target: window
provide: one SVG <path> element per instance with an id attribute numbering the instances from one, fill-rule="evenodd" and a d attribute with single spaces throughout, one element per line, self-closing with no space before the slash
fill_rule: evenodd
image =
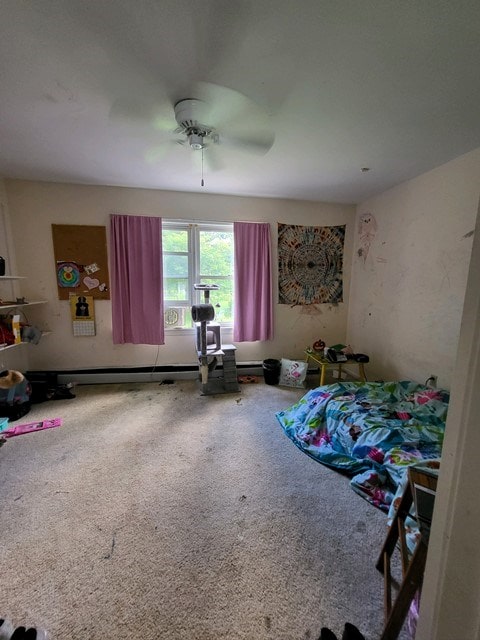
<path id="1" fill-rule="evenodd" d="M 193 285 L 198 283 L 218 285 L 219 289 L 210 291 L 210 302 L 215 308 L 215 321 L 227 325 L 233 325 L 233 224 L 205 223 L 192 223 L 184 221 L 163 219 L 162 240 L 163 244 L 163 253 L 165 325 L 166 329 L 192 328 L 191 305 L 204 303 L 204 291 L 195 291 Z"/>

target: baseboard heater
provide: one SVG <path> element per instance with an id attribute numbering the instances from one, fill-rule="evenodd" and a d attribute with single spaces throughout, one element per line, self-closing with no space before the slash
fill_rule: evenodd
<path id="1" fill-rule="evenodd" d="M 78 384 L 97 384 L 143 382 L 161 382 L 165 380 L 180 380 L 197 379 L 199 374 L 198 366 L 192 365 L 169 365 L 167 366 L 143 367 L 123 367 L 45 371 L 27 371 L 25 374 L 27 378 L 30 372 L 35 376 L 42 374 L 56 374 L 59 384 L 73 383 Z M 254 375 L 263 376 L 262 363 L 251 362 L 253 363 L 237 363 L 237 370 L 240 375 Z M 223 374 L 221 365 L 212 373 L 219 376 Z"/>

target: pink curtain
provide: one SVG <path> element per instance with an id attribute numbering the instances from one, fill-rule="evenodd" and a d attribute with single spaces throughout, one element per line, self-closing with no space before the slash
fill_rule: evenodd
<path id="1" fill-rule="evenodd" d="M 162 218 L 122 215 L 110 215 L 110 245 L 111 257 L 110 262 L 113 344 L 131 343 L 136 344 L 164 344 L 163 301 L 162 227 Z"/>
<path id="2" fill-rule="evenodd" d="M 268 340 L 273 338 L 273 315 L 270 225 L 263 223 L 246 223 L 234 222 L 234 229 L 234 324 L 233 339 L 237 342 Z"/>

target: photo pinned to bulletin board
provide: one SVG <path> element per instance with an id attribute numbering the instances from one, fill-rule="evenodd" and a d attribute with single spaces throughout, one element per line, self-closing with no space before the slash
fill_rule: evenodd
<path id="1" fill-rule="evenodd" d="M 67 262 L 59 261 L 57 264 L 57 283 L 59 287 L 66 288 L 76 288 L 80 286 L 80 269 L 79 265 L 74 262 Z"/>
<path id="2" fill-rule="evenodd" d="M 106 227 L 89 225 L 60 225 L 52 224 L 52 235 L 54 250 L 58 295 L 59 299 L 68 300 L 71 293 L 89 295 L 97 299 L 110 299 L 109 284 L 108 261 L 106 237 Z"/>
<path id="3" fill-rule="evenodd" d="M 70 293 L 69 296 L 70 308 L 73 332 L 74 337 L 91 336 L 96 336 L 95 322 L 94 299 L 92 295 L 79 295 Z"/>

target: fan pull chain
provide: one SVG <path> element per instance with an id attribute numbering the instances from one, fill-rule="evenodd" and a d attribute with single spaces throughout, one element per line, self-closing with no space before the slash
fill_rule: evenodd
<path id="1" fill-rule="evenodd" d="M 202 154 L 201 159 L 202 157 L 201 168 L 201 186 L 204 187 L 204 165 L 203 160 L 204 162 L 204 150 L 202 146 L 201 152 Z"/>

